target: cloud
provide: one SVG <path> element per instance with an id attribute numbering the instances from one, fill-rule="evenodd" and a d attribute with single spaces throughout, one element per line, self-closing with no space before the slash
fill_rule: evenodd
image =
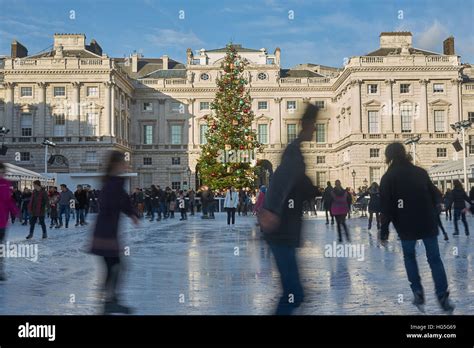
<path id="1" fill-rule="evenodd" d="M 447 28 L 437 20 L 434 20 L 432 24 L 424 29 L 424 30 L 416 35 L 417 39 L 417 46 L 420 48 L 436 52 L 441 50 L 443 40 L 447 38 L 449 34 L 449 32 Z"/>
<path id="2" fill-rule="evenodd" d="M 169 29 L 158 29 L 160 28 L 152 30 L 155 33 L 146 35 L 147 41 L 156 46 L 163 47 L 177 46 L 180 47 L 194 47 L 201 46 L 205 43 L 193 32 L 191 31 L 186 32 Z"/>

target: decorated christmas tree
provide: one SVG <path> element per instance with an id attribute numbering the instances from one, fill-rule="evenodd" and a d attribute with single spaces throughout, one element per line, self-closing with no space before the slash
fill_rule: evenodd
<path id="1" fill-rule="evenodd" d="M 251 109 L 251 99 L 248 91 L 245 87 L 248 83 L 243 75 L 246 64 L 238 54 L 233 44 L 227 44 L 226 49 L 226 55 L 221 65 L 223 73 L 217 80 L 217 90 L 215 98 L 211 105 L 211 114 L 206 116 L 207 126 L 206 138 L 207 143 L 202 146 L 202 152 L 198 164 L 202 183 L 213 189 L 224 189 L 231 185 L 237 188 L 248 187 L 253 187 L 257 171 L 256 162 L 254 154 L 260 146 L 252 126 L 254 115 Z"/>

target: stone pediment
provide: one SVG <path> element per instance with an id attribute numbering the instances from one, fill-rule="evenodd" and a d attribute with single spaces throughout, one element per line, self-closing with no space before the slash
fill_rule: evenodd
<path id="1" fill-rule="evenodd" d="M 433 107 L 440 106 L 446 107 L 451 105 L 452 104 L 447 101 L 442 99 L 438 99 L 429 103 L 429 105 Z"/>
<path id="2" fill-rule="evenodd" d="M 363 106 L 368 107 L 380 107 L 383 105 L 380 102 L 374 99 L 371 100 L 365 103 L 363 103 Z"/>
<path id="3" fill-rule="evenodd" d="M 257 121 L 264 121 L 271 122 L 272 120 L 273 119 L 269 117 L 264 115 L 264 114 L 259 115 L 261 116 L 255 116 L 254 120 Z"/>

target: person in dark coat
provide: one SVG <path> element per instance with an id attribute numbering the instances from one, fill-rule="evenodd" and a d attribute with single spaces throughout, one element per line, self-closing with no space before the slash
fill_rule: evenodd
<path id="1" fill-rule="evenodd" d="M 445 207 L 446 216 L 446 220 L 448 220 L 448 216 L 450 221 L 452 220 L 452 211 L 453 197 L 451 189 L 448 188 L 443 198 L 443 202 Z"/>
<path id="2" fill-rule="evenodd" d="M 33 182 L 34 189 L 32 192 L 31 198 L 29 202 L 28 209 L 30 216 L 30 230 L 29 235 L 25 238 L 30 240 L 33 236 L 35 225 L 38 220 L 43 232 L 42 238 L 44 239 L 47 238 L 47 232 L 45 222 L 45 218 L 47 207 L 49 203 L 48 193 L 43 189 L 39 180 Z"/>
<path id="3" fill-rule="evenodd" d="M 374 214 L 376 219 L 377 230 L 381 229 L 380 228 L 380 208 L 381 210 L 380 203 L 380 195 L 379 186 L 376 182 L 372 182 L 371 186 L 367 192 L 370 197 L 369 203 L 368 206 L 369 214 L 368 229 L 370 230 L 372 226 L 373 216 Z"/>
<path id="4" fill-rule="evenodd" d="M 437 218 L 438 226 L 441 230 L 443 234 L 445 242 L 446 241 L 450 240 L 449 239 L 448 235 L 441 221 L 440 215 L 442 211 L 442 203 L 441 205 L 442 199 L 442 194 L 438 188 L 436 188 L 437 190 L 437 212 L 438 210 Z"/>
<path id="5" fill-rule="evenodd" d="M 473 215 L 474 213 L 474 186 L 472 187 L 471 188 L 469 194 L 470 204 L 471 202 L 470 210 Z"/>
<path id="6" fill-rule="evenodd" d="M 458 179 L 453 181 L 454 188 L 452 191 L 453 200 L 454 218 L 454 223 L 455 231 L 452 235 L 459 235 L 458 221 L 461 219 L 465 228 L 465 232 L 466 236 L 470 235 L 469 229 L 466 218 L 466 203 L 471 204 L 471 201 L 464 190 L 462 183 Z"/>
<path id="7" fill-rule="evenodd" d="M 325 209 L 326 220 L 326 224 L 329 224 L 329 218 L 328 214 L 332 215 L 331 216 L 331 224 L 334 224 L 334 217 L 331 212 L 332 194 L 333 188 L 330 181 L 327 182 L 327 187 L 326 187 L 322 196 L 322 200 L 324 211 Z"/>
<path id="8" fill-rule="evenodd" d="M 85 209 L 88 202 L 87 192 L 84 190 L 82 185 L 77 185 L 77 189 L 74 194 L 76 201 L 76 222 L 75 226 L 84 225 L 85 223 Z"/>
<path id="9" fill-rule="evenodd" d="M 398 142 L 388 145 L 385 151 L 386 162 L 389 166 L 382 178 L 380 187 L 381 209 L 381 238 L 382 244 L 386 244 L 389 236 L 389 225 L 392 221 L 401 241 L 406 272 L 414 295 L 414 303 L 421 311 L 425 302 L 424 291 L 422 285 L 416 258 L 416 244 L 418 239 L 423 241 L 435 286 L 437 298 L 443 310 L 451 313 L 454 309 L 454 305 L 450 302 L 446 272 L 440 255 L 438 243 L 437 200 L 437 191 L 428 174 L 425 170 L 412 164 L 408 158 L 404 145 Z"/>
<path id="10" fill-rule="evenodd" d="M 306 167 L 300 147 L 302 142 L 311 140 L 315 129 L 314 125 L 318 108 L 309 103 L 302 118 L 302 130 L 297 138 L 287 146 L 282 156 L 281 163 L 273 175 L 265 196 L 264 206 L 259 212 L 258 217 L 260 225 L 275 259 L 280 275 L 283 292 L 276 310 L 276 315 L 290 315 L 302 302 L 304 297 L 303 288 L 301 284 L 296 256 L 296 248 L 300 246 L 302 225 L 303 202 L 317 195 L 317 189 L 306 174 Z"/>
<path id="11" fill-rule="evenodd" d="M 93 233 L 90 252 L 103 258 L 106 268 L 106 275 L 104 283 L 105 299 L 104 313 L 130 313 L 130 308 L 120 304 L 117 294 L 117 289 L 120 276 L 121 261 L 120 256 L 123 250 L 118 237 L 118 231 L 120 215 L 123 212 L 131 218 L 136 225 L 138 225 L 138 215 L 133 207 L 130 199 L 124 188 L 124 178 L 119 176 L 125 171 L 127 166 L 124 154 L 118 151 L 112 151 L 109 156 L 106 172 L 102 189 L 99 196 L 100 210 L 98 215 Z"/>

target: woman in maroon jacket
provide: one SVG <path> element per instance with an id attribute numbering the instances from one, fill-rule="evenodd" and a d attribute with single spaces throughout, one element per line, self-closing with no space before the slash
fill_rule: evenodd
<path id="1" fill-rule="evenodd" d="M 138 224 L 138 216 L 132 205 L 129 197 L 124 188 L 124 178 L 119 176 L 126 171 L 127 165 L 123 153 L 116 151 L 112 151 L 109 156 L 107 167 L 102 189 L 99 197 L 100 209 L 93 234 L 91 249 L 91 253 L 101 256 L 104 260 L 106 268 L 106 275 L 104 283 L 104 288 L 106 297 L 105 301 L 104 314 L 115 313 L 130 313 L 130 309 L 119 303 L 116 292 L 120 273 L 120 255 L 123 249 L 120 244 L 118 237 L 118 233 L 119 219 L 122 212 L 132 218 L 135 224 Z"/>

